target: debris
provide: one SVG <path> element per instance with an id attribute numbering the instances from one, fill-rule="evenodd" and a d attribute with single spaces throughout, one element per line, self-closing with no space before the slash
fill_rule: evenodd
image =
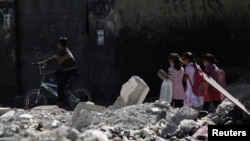
<path id="1" fill-rule="evenodd" d="M 139 104 L 143 103 L 143 102 L 147 95 L 150 89 L 149 88 L 147 84 L 138 76 L 134 76 L 130 78 L 129 81 L 124 84 L 123 85 L 121 90 L 120 95 L 117 99 L 116 101 L 111 108 L 114 110 L 117 109 L 127 106 L 132 105 Z"/>
<path id="2" fill-rule="evenodd" d="M 194 108 L 187 107 L 183 107 L 179 109 L 177 108 L 172 110 L 167 114 L 166 119 L 170 121 L 172 121 L 177 125 L 179 125 L 181 121 L 185 119 L 189 119 L 196 120 L 198 117 L 199 113 L 198 111 L 193 109 Z"/>
<path id="3" fill-rule="evenodd" d="M 31 109 L 33 110 L 53 110 L 58 109 L 60 108 L 56 105 L 47 105 L 43 106 L 38 106 Z"/>
<path id="4" fill-rule="evenodd" d="M 171 104 L 165 101 L 159 100 L 158 100 L 154 102 L 154 105 L 161 108 L 166 108 L 164 109 L 169 110 L 174 109 L 169 105 Z"/>
<path id="5" fill-rule="evenodd" d="M 77 140 L 78 141 L 109 141 L 108 137 L 102 132 L 98 130 L 89 130 L 85 132 L 81 135 L 80 136 Z"/>
<path id="6" fill-rule="evenodd" d="M 25 119 L 32 119 L 33 117 L 33 115 L 27 114 L 23 114 L 21 115 L 18 116 Z"/>
<path id="7" fill-rule="evenodd" d="M 11 109 L 12 108 L 6 107 L 7 108 L 4 107 L 0 107 L 0 116 L 1 116 L 10 111 Z"/>
<path id="8" fill-rule="evenodd" d="M 161 110 L 158 108 L 152 108 L 150 109 L 152 113 L 159 113 Z"/>
<path id="9" fill-rule="evenodd" d="M 91 112 L 86 110 L 82 110 L 80 113 L 80 115 L 76 119 L 72 125 L 72 127 L 77 129 L 80 130 L 82 130 L 80 129 L 88 126 L 92 123 L 92 120 L 93 116 Z"/>
<path id="10" fill-rule="evenodd" d="M 168 110 L 164 109 L 159 113 L 158 114 L 156 118 L 156 122 L 157 122 L 162 119 L 165 119 L 167 115 L 167 111 Z"/>
<path id="11" fill-rule="evenodd" d="M 199 111 L 198 119 L 199 118 L 200 120 L 203 116 L 204 117 L 210 113 L 206 111 Z"/>
<path id="12" fill-rule="evenodd" d="M 180 125 L 178 127 L 179 130 L 183 130 L 187 132 L 192 134 L 193 132 L 202 127 L 200 126 L 202 125 L 198 124 L 200 123 L 193 120 L 189 120 L 183 119 L 185 120 L 181 121 Z"/>
<path id="13" fill-rule="evenodd" d="M 90 102 L 84 103 L 86 102 L 80 102 L 80 104 L 79 102 L 74 110 L 73 115 L 73 121 L 77 120 L 76 119 L 80 114 L 80 113 L 83 109 L 89 111 L 100 112 L 104 112 L 106 109 L 106 107 L 102 106 L 96 105 L 93 103 L 88 103 Z"/>
<path id="14" fill-rule="evenodd" d="M 54 120 L 51 124 L 52 127 L 54 128 L 58 127 L 60 122 L 58 120 Z"/>
<path id="15" fill-rule="evenodd" d="M 212 114 L 205 111 L 198 111 L 188 107 L 174 108 L 167 102 L 158 100 L 151 103 L 145 103 L 126 105 L 117 109 L 107 108 L 97 105 L 91 102 L 82 103 L 78 105 L 74 111 L 67 111 L 56 106 L 50 105 L 36 107 L 30 110 L 16 109 L 10 109 L 0 117 L 0 133 L 1 139 L 9 140 L 28 141 L 38 140 L 63 141 L 90 141 L 94 140 L 103 141 L 160 141 L 171 140 L 175 141 L 207 140 L 207 125 L 219 125 L 244 124 L 246 123 L 242 115 L 243 111 L 228 99 L 225 99 Z"/>
<path id="16" fill-rule="evenodd" d="M 170 121 L 166 121 L 162 120 L 159 122 L 157 123 L 161 126 L 165 126 L 164 127 L 162 131 L 160 131 L 160 136 L 167 139 L 168 138 L 169 138 L 174 134 L 178 127 L 176 126 L 178 125 L 174 125 L 176 124 Z"/>
<path id="17" fill-rule="evenodd" d="M 203 127 L 197 130 L 193 135 L 193 137 L 194 137 L 199 140 L 204 140 L 208 139 L 208 126 L 203 126 Z"/>
<path id="18" fill-rule="evenodd" d="M 7 112 L 1 116 L 3 118 L 10 117 L 14 116 L 16 112 L 13 110 L 11 110 Z"/>
<path id="19" fill-rule="evenodd" d="M 36 129 L 38 131 L 44 131 L 44 129 L 42 123 L 39 123 Z"/>

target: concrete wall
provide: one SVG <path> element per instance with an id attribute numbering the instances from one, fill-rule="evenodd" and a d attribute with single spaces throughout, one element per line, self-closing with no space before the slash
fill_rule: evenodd
<path id="1" fill-rule="evenodd" d="M 0 0 L 0 66 L 1 64 L 0 71 L 0 105 L 7 105 L 11 103 L 13 103 L 12 98 L 18 94 L 17 79 L 17 65 L 16 53 L 15 38 L 16 35 L 15 30 L 15 5 L 13 0 Z"/>
<path id="2" fill-rule="evenodd" d="M 108 104 L 115 101 L 120 92 L 121 85 L 130 79 L 131 75 L 138 75 L 150 86 L 150 93 L 149 97 L 158 96 L 161 81 L 156 75 L 158 68 L 168 69 L 167 55 L 171 52 L 177 52 L 181 54 L 186 51 L 191 51 L 195 53 L 198 59 L 202 53 L 211 52 L 217 56 L 221 66 L 228 70 L 226 75 L 232 80 L 238 80 L 240 73 L 234 73 L 242 68 L 248 70 L 250 66 L 248 62 L 250 53 L 247 50 L 250 43 L 249 37 L 250 31 L 250 0 L 147 0 L 89 0 L 88 5 L 87 20 L 88 26 L 86 26 L 87 31 L 82 31 L 77 28 L 75 32 L 77 36 L 76 48 L 82 43 L 82 39 L 86 38 L 86 44 L 89 49 L 84 53 L 86 57 L 81 57 L 82 61 L 88 57 L 89 70 L 90 74 L 83 72 L 85 77 L 89 77 L 90 89 L 94 95 L 94 100 L 104 104 Z M 12 97 L 18 94 L 16 68 L 17 61 L 21 57 L 16 55 L 15 40 L 15 6 L 13 0 L 0 0 L 0 56 L 1 70 L 0 79 L 1 103 L 12 101 Z M 97 45 L 97 30 L 104 30 L 104 45 Z M 29 39 L 23 40 L 24 36 L 19 36 L 20 41 L 25 42 L 30 45 L 21 44 L 25 47 L 34 49 Z M 21 76 L 22 82 L 26 82 L 25 75 Z M 24 50 L 19 50 L 24 52 L 23 57 L 27 57 Z M 37 36 L 37 40 L 45 36 Z M 33 20 L 41 24 L 43 22 Z M 80 16 L 84 18 L 85 13 Z M 22 29 L 24 33 L 26 29 Z M 46 45 L 41 46 L 51 47 Z"/>
<path id="3" fill-rule="evenodd" d="M 245 67 L 250 67 L 247 63 L 249 53 L 246 51 L 250 43 L 248 38 L 250 33 L 250 0 L 157 0 L 90 0 L 89 22 L 90 24 L 90 37 L 92 45 L 92 85 L 95 91 L 104 97 L 104 99 L 114 99 L 118 95 L 121 84 L 128 80 L 133 75 L 138 75 L 146 81 L 151 89 L 150 96 L 156 96 L 159 92 L 161 80 L 156 75 L 157 70 L 161 68 L 168 69 L 167 55 L 171 52 L 177 52 L 181 54 L 186 51 L 190 51 L 194 52 L 199 61 L 200 54 L 207 52 L 214 53 L 217 57 L 221 66 L 226 69 Z M 105 46 L 96 46 L 96 30 L 104 28 L 105 34 Z M 227 76 L 236 80 L 239 76 L 228 71 Z"/>
<path id="4" fill-rule="evenodd" d="M 77 65 L 80 76 L 76 80 L 74 83 L 74 87 L 79 88 L 88 88 L 89 80 L 89 59 L 88 44 L 87 37 L 82 34 L 86 32 L 87 6 L 87 0 L 34 0 L 36 1 L 28 0 L 20 0 L 16 1 L 17 9 L 17 37 L 19 53 L 19 63 L 20 61 L 19 73 L 21 93 L 24 95 L 30 90 L 39 88 L 40 83 L 42 75 L 39 75 L 39 70 L 37 66 L 32 65 L 32 62 L 40 61 L 49 58 L 57 53 L 57 43 L 58 37 L 63 36 L 67 36 L 69 42 L 68 45 L 77 61 Z M 56 62 L 46 67 L 47 71 L 56 71 L 58 68 L 58 63 Z M 55 80 L 53 72 L 52 74 L 46 76 L 46 82 L 51 78 Z"/>

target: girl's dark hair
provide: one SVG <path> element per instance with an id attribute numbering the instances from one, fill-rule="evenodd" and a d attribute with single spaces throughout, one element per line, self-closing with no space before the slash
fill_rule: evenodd
<path id="1" fill-rule="evenodd" d="M 203 55 L 202 60 L 205 61 L 205 60 L 209 62 L 211 64 L 217 64 L 217 60 L 213 54 L 211 54 L 207 53 Z"/>
<path id="2" fill-rule="evenodd" d="M 182 57 L 183 60 L 187 59 L 188 60 L 192 62 L 193 62 L 193 63 L 197 70 L 196 61 L 192 52 L 185 52 Z"/>
<path id="3" fill-rule="evenodd" d="M 168 59 L 173 61 L 174 63 L 174 67 L 176 70 L 180 70 L 182 66 L 182 64 L 181 57 L 176 53 L 170 53 L 168 57 Z"/>

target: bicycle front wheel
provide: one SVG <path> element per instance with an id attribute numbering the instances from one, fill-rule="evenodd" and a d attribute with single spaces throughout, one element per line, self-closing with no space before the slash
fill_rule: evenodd
<path id="1" fill-rule="evenodd" d="M 78 89 L 73 91 L 75 92 L 72 94 L 71 95 L 69 99 L 69 103 L 72 110 L 74 110 L 78 103 L 80 102 L 84 102 L 91 101 L 92 99 L 91 94 L 88 90 L 84 89 Z"/>
<path id="2" fill-rule="evenodd" d="M 38 90 L 36 89 L 30 91 L 26 94 L 24 104 L 25 104 L 25 108 L 29 109 L 36 106 L 42 105 L 46 105 L 47 103 L 47 98 L 43 95 L 42 90 L 39 96 L 38 94 Z"/>

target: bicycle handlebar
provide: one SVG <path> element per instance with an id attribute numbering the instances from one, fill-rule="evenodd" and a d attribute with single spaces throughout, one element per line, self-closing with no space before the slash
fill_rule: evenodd
<path id="1" fill-rule="evenodd" d="M 44 64 L 40 64 L 36 62 L 32 62 L 32 65 L 38 66 L 39 68 L 40 73 L 41 75 L 48 74 L 44 72 L 44 70 L 46 67 L 46 65 Z"/>
<path id="2" fill-rule="evenodd" d="M 45 72 L 46 65 L 44 64 L 34 63 L 34 62 L 31 64 L 39 67 L 40 75 L 53 74 L 56 72 L 54 71 L 47 71 Z"/>

